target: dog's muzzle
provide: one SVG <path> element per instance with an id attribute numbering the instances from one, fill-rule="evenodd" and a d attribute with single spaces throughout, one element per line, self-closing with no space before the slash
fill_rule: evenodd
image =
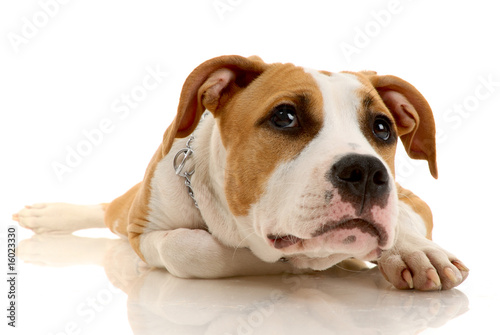
<path id="1" fill-rule="evenodd" d="M 342 253 L 356 255 L 360 254 L 369 255 L 376 258 L 381 251 L 392 245 L 393 241 L 391 209 L 388 205 L 392 188 L 391 178 L 385 165 L 377 158 L 371 155 L 349 154 L 341 158 L 331 166 L 325 177 L 333 186 L 336 198 L 330 202 L 324 215 L 325 219 L 306 236 L 299 236 L 284 233 L 267 235 L 268 243 L 276 249 L 282 250 L 286 253 L 293 253 L 301 251 L 317 251 L 323 253 L 328 250 L 333 253 Z"/>

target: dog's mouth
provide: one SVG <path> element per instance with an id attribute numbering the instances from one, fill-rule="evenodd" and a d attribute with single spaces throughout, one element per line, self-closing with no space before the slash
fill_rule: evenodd
<path id="1" fill-rule="evenodd" d="M 282 249 L 298 243 L 304 240 L 300 238 L 293 235 L 278 235 L 268 234 L 267 237 L 274 248 L 278 249 Z"/>
<path id="2" fill-rule="evenodd" d="M 353 219 L 348 219 L 338 222 L 332 221 L 328 222 L 311 234 L 311 238 L 306 239 L 288 234 L 268 234 L 267 239 L 272 246 L 277 249 L 283 249 L 301 243 L 308 240 L 312 240 L 328 233 L 335 234 L 336 232 L 340 233 L 352 230 L 353 234 L 348 234 L 342 241 L 343 244 L 350 244 L 355 243 L 360 234 L 369 235 L 376 239 L 377 239 L 379 247 L 383 248 L 388 242 L 388 235 L 385 229 L 374 223 L 358 218 Z"/>

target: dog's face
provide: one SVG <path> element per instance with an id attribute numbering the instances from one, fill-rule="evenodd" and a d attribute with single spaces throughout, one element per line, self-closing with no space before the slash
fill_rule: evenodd
<path id="1" fill-rule="evenodd" d="M 241 237 L 256 255 L 266 261 L 272 262 L 284 257 L 297 266 L 324 269 L 346 258 L 352 257 L 372 261 L 393 244 L 397 227 L 398 201 L 394 175 L 394 159 L 398 135 L 411 135 L 404 142 L 409 154 L 428 159 L 432 170 L 435 163 L 434 143 L 425 143 L 422 133 L 418 134 L 419 112 L 414 109 L 416 99 L 403 89 L 396 89 L 394 82 L 380 90 L 372 84 L 377 79 L 374 73 L 331 73 L 308 70 L 288 64 L 265 64 L 258 59 L 245 60 L 247 69 L 238 69 L 233 66 L 222 66 L 211 72 L 198 90 L 198 102 L 215 114 L 226 154 L 225 171 L 225 196 L 241 232 Z M 196 120 L 197 115 L 187 117 Z"/>

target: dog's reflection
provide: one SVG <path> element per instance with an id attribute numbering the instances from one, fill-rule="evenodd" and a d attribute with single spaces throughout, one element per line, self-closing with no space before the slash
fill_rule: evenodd
<path id="1" fill-rule="evenodd" d="M 35 235 L 29 239 L 21 241 L 18 250 L 19 257 L 25 261 L 50 266 L 63 266 L 83 264 L 99 264 L 103 266 L 111 283 L 128 294 L 128 314 L 130 324 L 135 334 L 301 334 L 305 332 L 324 334 L 415 334 L 429 327 L 438 327 L 468 310 L 468 299 L 463 293 L 455 289 L 441 292 L 418 292 L 397 290 L 384 280 L 377 269 L 366 270 L 359 263 L 345 262 L 327 271 L 304 275 L 291 275 L 256 277 L 243 277 L 214 280 L 198 279 L 189 280 L 176 278 L 164 270 L 148 267 L 138 258 L 126 241 L 115 239 L 78 237 L 74 235 Z"/>

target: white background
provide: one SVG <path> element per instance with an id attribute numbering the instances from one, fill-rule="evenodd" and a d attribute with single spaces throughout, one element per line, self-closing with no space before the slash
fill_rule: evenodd
<path id="1" fill-rule="evenodd" d="M 3 2 L 0 6 L 0 154 L 0 212 L 2 244 L 11 215 L 24 206 L 35 202 L 61 201 L 88 204 L 110 201 L 141 180 L 146 166 L 161 140 L 163 132 L 174 116 L 182 82 L 191 70 L 205 60 L 222 54 L 258 55 L 268 62 L 290 62 L 307 67 L 332 71 L 367 69 L 398 76 L 410 82 L 422 92 L 432 106 L 439 131 L 438 148 L 439 179 L 434 181 L 422 163 L 412 163 L 400 152 L 400 181 L 430 204 L 435 216 L 435 240 L 459 256 L 471 269 L 470 279 L 458 288 L 468 296 L 470 311 L 440 328 L 425 330 L 426 334 L 471 331 L 481 323 L 494 324 L 493 316 L 498 315 L 496 284 L 499 273 L 496 258 L 499 235 L 498 125 L 500 121 L 500 58 L 498 9 L 488 1 L 268 1 L 261 0 L 121 1 L 40 1 Z M 111 128 L 70 171 L 58 178 L 54 170 L 54 161 L 65 165 L 68 153 L 86 139 L 84 133 L 96 128 L 106 119 L 112 120 Z M 124 96 L 139 92 L 144 79 L 152 69 L 163 73 L 160 84 L 135 103 L 127 115 L 115 110 L 123 104 Z M 31 317 L 27 311 L 18 322 L 28 324 Z M 20 230 L 20 239 L 32 236 L 27 230 Z"/>

